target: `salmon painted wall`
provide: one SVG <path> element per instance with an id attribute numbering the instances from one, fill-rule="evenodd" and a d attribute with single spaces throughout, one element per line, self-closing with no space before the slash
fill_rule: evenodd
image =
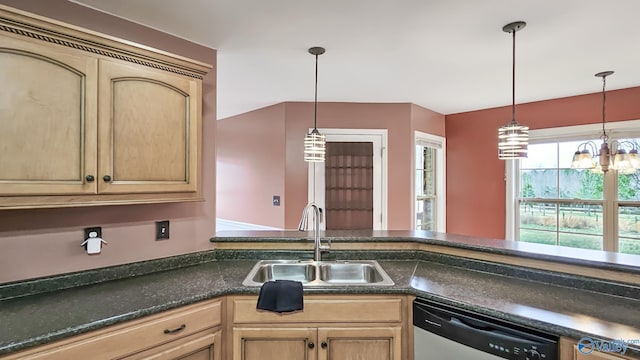
<path id="1" fill-rule="evenodd" d="M 303 139 L 309 128 L 313 126 L 313 103 L 297 102 L 287 102 L 219 121 L 218 132 L 218 182 L 217 211 L 220 218 L 290 229 L 297 228 L 302 210 L 308 201 L 308 165 L 303 158 Z M 411 215 L 413 172 L 413 131 L 417 130 L 444 136 L 444 116 L 412 104 L 332 103 L 318 103 L 318 128 L 339 128 L 388 129 L 388 229 L 411 229 Z M 248 150 L 240 145 L 241 138 L 238 134 L 251 126 L 256 126 L 250 133 L 250 138 L 260 142 L 261 151 Z M 281 207 L 272 207 L 270 198 L 282 190 Z M 283 143 L 282 149 L 273 142 L 267 150 L 262 144 L 266 138 Z M 252 172 L 259 173 L 260 177 L 251 175 Z M 234 171 L 226 171 L 232 165 Z M 249 205 L 253 211 L 246 211 Z"/>
<path id="2" fill-rule="evenodd" d="M 420 131 L 426 133 L 443 137 L 445 136 L 445 116 L 441 114 L 414 104 L 411 104 L 411 131 Z"/>
<path id="3" fill-rule="evenodd" d="M 216 117 L 216 51 L 64 0 L 0 0 L 0 3 L 79 26 L 191 58 L 214 65 L 214 69 L 205 77 L 203 85 L 203 168 L 202 177 L 204 202 L 191 203 L 93 207 L 79 208 L 0 211 L 0 283 L 48 275 L 95 268 L 204 250 L 210 248 L 209 238 L 215 233 L 215 159 Z M 83 228 L 91 226 L 103 226 L 103 236 L 109 243 L 100 255 L 88 256 L 80 246 L 84 233 Z M 171 239 L 167 241 L 155 241 L 155 224 L 156 220 L 170 220 Z"/>
<path id="4" fill-rule="evenodd" d="M 412 223 L 411 205 L 412 197 L 412 187 L 413 129 L 412 120 L 415 120 L 415 126 L 425 132 L 436 131 L 444 132 L 444 116 L 435 113 L 408 103 L 327 103 L 318 103 L 318 128 L 341 128 L 388 129 L 388 217 L 387 228 L 391 230 L 402 230 L 411 229 Z M 303 159 L 303 137 L 313 124 L 313 103 L 287 102 L 286 107 L 287 159 L 285 185 L 287 204 L 285 211 L 285 224 L 287 228 L 296 228 L 303 208 L 307 202 L 308 193 L 307 184 L 308 168 Z"/>
<path id="5" fill-rule="evenodd" d="M 468 235 L 504 239 L 505 235 L 505 163 L 497 158 L 497 129 L 511 120 L 511 106 L 448 115 L 445 118 L 447 145 L 447 232 Z M 600 93 L 584 95 L 515 105 L 517 122 L 528 125 L 532 129 L 538 129 L 595 123 L 601 122 L 602 97 Z M 640 87 L 607 92 L 607 121 L 619 121 L 640 119 Z"/>
<path id="6" fill-rule="evenodd" d="M 278 104 L 269 107 L 218 121 L 218 136 L 216 141 L 217 153 L 216 210 L 219 218 L 281 228 L 284 228 L 285 181 L 285 104 Z M 281 206 L 272 206 L 272 195 L 281 196 Z"/>

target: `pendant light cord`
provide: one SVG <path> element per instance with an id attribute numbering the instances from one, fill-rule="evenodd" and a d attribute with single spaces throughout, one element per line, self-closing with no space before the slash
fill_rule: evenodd
<path id="1" fill-rule="evenodd" d="M 608 135 L 606 134 L 605 125 L 605 118 L 606 98 L 606 93 L 605 89 L 606 85 L 606 75 L 601 78 L 603 79 L 602 96 L 603 105 L 602 106 L 602 128 L 603 134 L 601 138 L 602 138 L 605 143 L 608 139 Z"/>
<path id="2" fill-rule="evenodd" d="M 515 111 L 515 63 L 516 55 L 515 57 L 516 35 L 516 29 L 513 29 L 513 35 L 512 56 L 512 122 L 516 122 Z"/>
<path id="3" fill-rule="evenodd" d="M 318 77 L 318 54 L 315 55 L 316 60 L 315 71 L 315 88 L 314 107 L 314 130 L 317 130 L 317 97 Z"/>

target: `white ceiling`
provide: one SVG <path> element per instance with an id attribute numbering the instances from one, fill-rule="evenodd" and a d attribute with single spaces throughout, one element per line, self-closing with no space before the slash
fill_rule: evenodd
<path id="1" fill-rule="evenodd" d="M 79 3 L 218 49 L 218 118 L 224 118 L 284 101 L 313 101 L 315 60 L 306 50 L 313 46 L 325 47 L 327 52 L 319 57 L 318 100 L 348 102 L 410 102 L 444 114 L 448 114 L 511 104 L 511 35 L 502 31 L 504 24 L 520 20 L 527 21 L 527 27 L 516 34 L 516 102 L 520 103 L 601 91 L 602 82 L 594 74 L 605 69 L 617 72 L 607 79 L 607 90 L 640 86 L 640 1 L 634 0 L 245 0 L 74 0 Z"/>

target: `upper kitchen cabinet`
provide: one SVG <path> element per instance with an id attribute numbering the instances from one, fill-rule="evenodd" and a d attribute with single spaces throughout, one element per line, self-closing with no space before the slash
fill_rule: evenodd
<path id="1" fill-rule="evenodd" d="M 84 176 L 95 175 L 97 164 L 95 160 L 97 145 L 96 141 L 97 109 L 96 105 L 97 83 L 97 59 L 84 56 L 82 52 L 41 45 L 35 40 L 3 36 L 0 39 L 0 77 L 4 89 L 0 93 L 0 194 L 92 194 L 96 192 L 95 183 L 84 180 Z"/>
<path id="2" fill-rule="evenodd" d="M 202 77 L 212 69 L 210 65 L 6 7 L 0 5 L 0 78 L 4 89 L 0 95 L 0 209 L 190 201 L 201 200 Z"/>
<path id="3" fill-rule="evenodd" d="M 101 60 L 99 66 L 99 85 L 98 166 L 99 175 L 98 192 L 108 194 L 112 193 L 161 192 L 173 191 L 180 192 L 196 192 L 198 183 L 198 153 L 195 145 L 200 142 L 201 86 L 200 81 L 133 64 Z"/>

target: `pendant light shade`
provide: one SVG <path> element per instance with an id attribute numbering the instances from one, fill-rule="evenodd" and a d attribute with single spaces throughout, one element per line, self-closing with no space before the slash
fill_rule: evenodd
<path id="1" fill-rule="evenodd" d="M 321 134 L 318 130 L 314 128 L 311 132 L 306 135 L 304 139 L 304 160 L 308 162 L 321 162 L 325 161 L 326 143 L 326 139 L 325 135 Z"/>
<path id="2" fill-rule="evenodd" d="M 512 33 L 513 42 L 512 53 L 512 121 L 498 129 L 498 156 L 500 160 L 520 159 L 527 158 L 528 152 L 528 146 L 529 130 L 528 126 L 522 125 L 517 122 L 515 116 L 515 42 L 516 32 L 524 28 L 527 24 L 523 21 L 519 21 L 508 24 L 503 27 L 504 32 Z"/>
<path id="3" fill-rule="evenodd" d="M 319 132 L 317 128 L 317 95 L 318 73 L 318 56 L 324 53 L 325 49 L 321 47 L 313 47 L 308 50 L 310 54 L 314 55 L 316 60 L 315 71 L 315 88 L 314 111 L 314 128 L 304 137 L 304 160 L 308 162 L 325 162 L 326 142 L 326 137 Z"/>
<path id="4" fill-rule="evenodd" d="M 628 141 L 624 141 L 614 140 L 609 143 L 609 137 L 606 132 L 605 126 L 606 104 L 606 77 L 612 75 L 614 71 L 603 71 L 594 75 L 602 79 L 602 135 L 600 136 L 602 144 L 597 152 L 597 145 L 592 141 L 588 141 L 580 144 L 574 155 L 571 167 L 575 169 L 588 169 L 595 173 L 601 174 L 613 169 L 622 174 L 634 174 L 640 166 L 640 161 L 636 144 Z"/>

